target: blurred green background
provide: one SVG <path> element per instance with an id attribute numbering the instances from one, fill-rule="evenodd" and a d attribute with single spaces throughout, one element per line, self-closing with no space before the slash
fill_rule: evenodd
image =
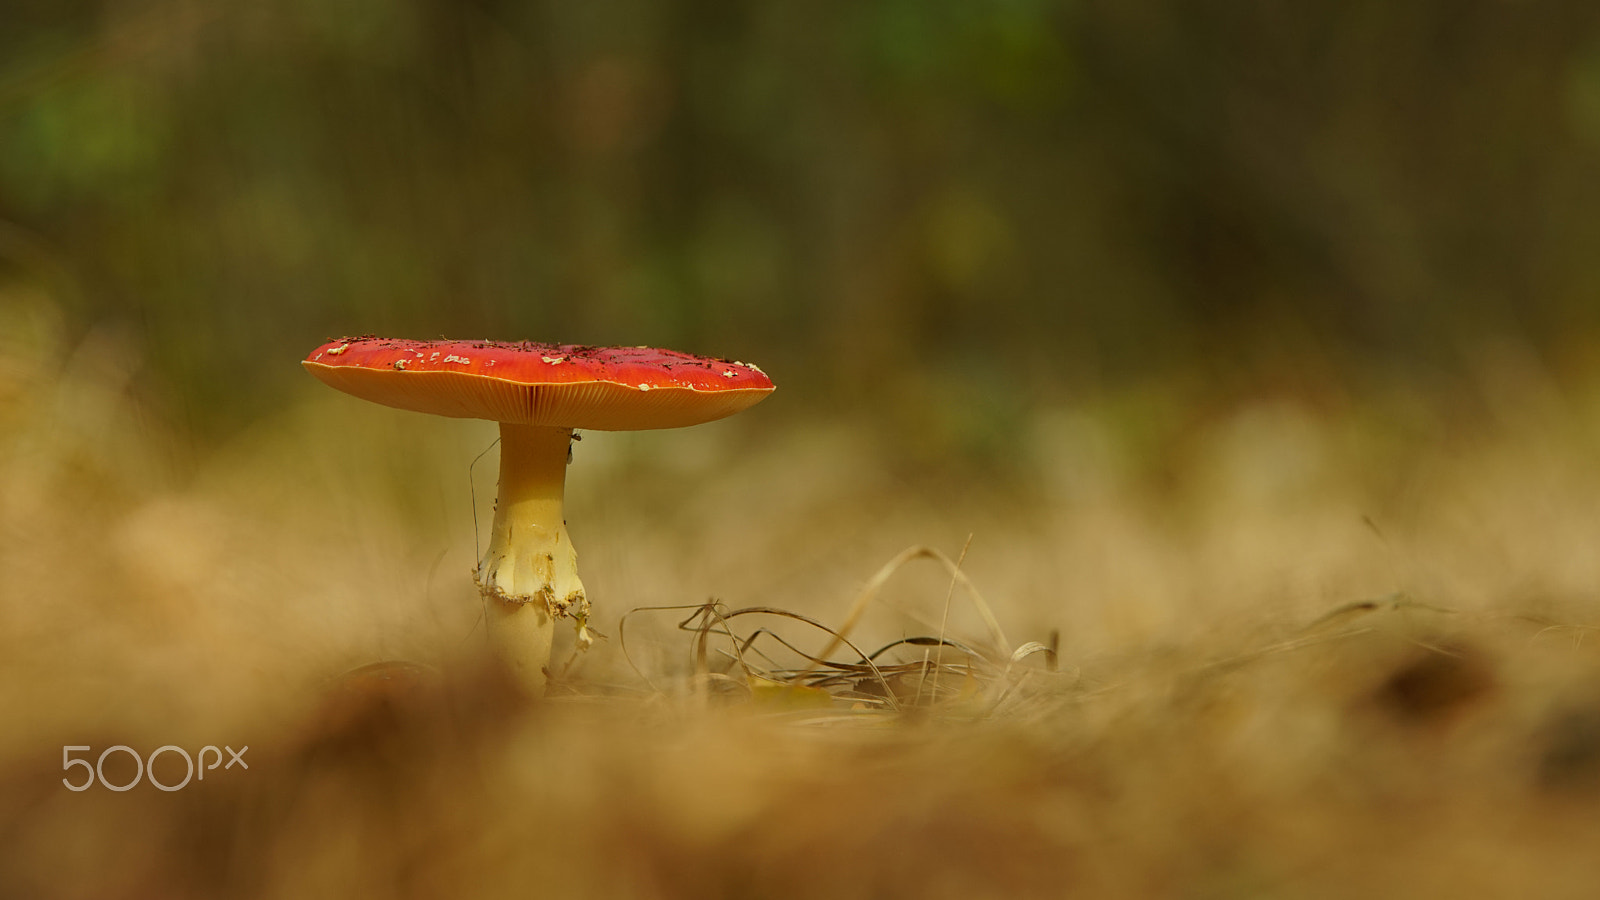
<path id="1" fill-rule="evenodd" d="M 1152 0 L 842 0 L 795 3 L 356 0 L 216 4 L 186 0 L 5 0 L 0 8 L 0 282 L 9 331 L 54 328 L 67 349 L 106 333 L 139 356 L 137 384 L 178 424 L 197 434 L 228 434 L 302 384 L 294 361 L 326 337 L 354 333 L 658 345 L 759 361 L 784 387 L 791 409 L 863 404 L 903 410 L 965 402 L 994 433 L 1011 410 L 1127 385 L 1185 379 L 1227 389 L 1314 389 L 1375 376 L 1448 384 L 1486 348 L 1512 342 L 1556 373 L 1587 368 L 1600 316 L 1600 6 L 1583 0 L 1222 3 Z"/>

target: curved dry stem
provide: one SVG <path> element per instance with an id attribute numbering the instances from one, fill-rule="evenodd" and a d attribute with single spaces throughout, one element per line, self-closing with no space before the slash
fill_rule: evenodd
<path id="1" fill-rule="evenodd" d="M 627 648 L 626 627 L 628 619 L 638 613 L 651 612 L 693 610 L 698 611 L 703 610 L 706 604 L 678 605 L 638 607 L 623 614 L 618 620 L 618 643 L 625 660 L 633 670 L 649 687 L 652 691 L 661 692 L 653 681 L 638 665 Z M 680 631 L 686 623 L 694 618 L 693 615 L 678 624 Z"/>
<path id="2" fill-rule="evenodd" d="M 902 567 L 917 559 L 924 558 L 935 560 L 943 565 L 954 580 L 962 585 L 985 624 L 996 647 L 1004 653 L 1009 653 L 1010 644 L 988 604 L 958 565 L 937 549 L 924 546 L 916 546 L 904 550 L 878 571 L 858 595 L 834 638 L 817 656 L 824 659 L 832 654 L 856 625 L 868 607 L 891 577 Z"/>

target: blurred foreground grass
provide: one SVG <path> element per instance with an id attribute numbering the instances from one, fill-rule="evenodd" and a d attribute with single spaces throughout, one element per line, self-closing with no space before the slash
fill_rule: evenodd
<path id="1" fill-rule="evenodd" d="M 135 349 L 109 332 L 63 348 L 45 321 L 17 314 L 0 346 L 0 896 L 88 897 L 341 896 L 1147 896 L 1585 896 L 1600 870 L 1600 651 L 1592 637 L 1600 572 L 1600 379 L 1555 378 L 1511 349 L 1485 355 L 1479 389 L 1443 399 L 1392 386 L 1347 394 L 1272 393 L 1222 404 L 1183 384 L 1027 411 L 994 478 L 930 471 L 864 414 L 819 418 L 786 414 L 782 395 L 738 419 L 680 432 L 584 435 L 569 480 L 569 519 L 606 640 L 574 663 L 545 704 L 514 703 L 483 668 L 472 583 L 474 493 L 481 518 L 493 497 L 492 426 L 372 409 L 307 382 L 294 401 L 221 446 L 192 445 L 129 391 Z M 617 619 L 632 608 L 705 602 L 779 607 L 838 624 L 866 580 L 902 548 L 923 543 L 957 556 L 1015 643 L 1059 636 L 1058 672 L 1034 659 L 899 713 L 789 702 L 735 689 L 709 700 L 693 691 L 692 638 L 671 627 L 684 612 L 634 615 L 623 656 Z M 143 755 L 163 745 L 249 745 L 249 769 L 218 770 L 176 792 L 65 789 L 59 747 L 128 745 Z M 941 631 L 983 649 L 987 633 L 964 595 L 938 567 L 916 562 L 895 573 L 853 637 L 864 647 Z M 108 782 L 133 777 L 125 755 L 107 760 Z M 814 653 L 824 636 L 793 628 L 783 634 Z"/>

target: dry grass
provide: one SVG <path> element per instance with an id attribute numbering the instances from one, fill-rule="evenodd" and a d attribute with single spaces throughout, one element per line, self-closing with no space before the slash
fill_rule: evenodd
<path id="1" fill-rule="evenodd" d="M 195 450 L 126 395 L 131 349 L 99 334 L 58 367 L 48 322 L 25 321 L 0 351 L 0 786 L 0 895 L 81 897 L 690 896 L 1584 896 L 1600 870 L 1600 665 L 1595 585 L 1600 583 L 1600 397 L 1502 359 L 1464 414 L 1388 391 L 1357 403 L 1275 399 L 1194 416 L 1139 398 L 1039 413 L 1013 444 L 1027 486 L 1017 491 L 911 478 L 865 426 L 817 421 L 728 422 L 689 432 L 586 438 L 569 486 L 570 520 L 607 640 L 568 665 L 547 703 L 519 704 L 480 663 L 468 477 L 486 508 L 494 470 L 466 471 L 490 429 L 365 408 L 308 384 L 301 399 L 222 449 Z M 63 788 L 60 747 L 249 745 L 250 770 L 217 771 L 180 792 Z"/>

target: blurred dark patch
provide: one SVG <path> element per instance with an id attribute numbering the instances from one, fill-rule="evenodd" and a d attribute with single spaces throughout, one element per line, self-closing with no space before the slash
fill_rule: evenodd
<path id="1" fill-rule="evenodd" d="M 437 670 L 418 664 L 394 661 L 386 661 L 367 665 L 340 676 L 332 682 L 309 730 L 312 755 L 326 753 L 338 756 L 352 751 L 364 757 L 377 747 L 395 744 L 412 744 L 429 732 L 428 723 L 443 710 L 444 686 Z"/>
<path id="2" fill-rule="evenodd" d="M 310 721 L 289 760 L 305 770 L 351 770 L 380 792 L 420 769 L 424 769 L 489 737 L 495 725 L 527 711 L 527 704 L 493 667 L 487 665 L 447 676 L 430 667 L 407 662 L 387 661 L 364 666 L 338 677 L 329 687 L 323 702 Z"/>
<path id="3" fill-rule="evenodd" d="M 1443 641 L 1424 645 L 1395 667 L 1373 692 L 1371 699 L 1378 708 L 1400 723 L 1411 725 L 1435 725 L 1449 721 L 1489 697 L 1496 686 L 1494 664 L 1487 654 L 1473 646 L 1455 641 Z"/>
<path id="4" fill-rule="evenodd" d="M 435 879 L 474 834 L 462 817 L 484 802 L 486 783 L 480 756 L 503 739 L 505 726 L 535 711 L 491 667 L 471 667 L 444 673 L 427 666 L 391 661 L 364 666 L 334 679 L 297 733 L 280 735 L 281 748 L 262 747 L 249 777 L 236 779 L 228 789 L 185 796 L 182 808 L 165 810 L 172 830 L 160 855 L 170 868 L 162 884 L 191 896 L 271 896 L 271 878 L 282 878 L 285 859 L 318 859 L 340 840 L 349 840 L 361 857 L 340 865 L 342 875 L 376 896 L 440 896 Z"/>
<path id="5" fill-rule="evenodd" d="M 1600 791 L 1600 705 L 1590 705 L 1566 709 L 1555 714 L 1539 740 L 1542 747 L 1536 766 L 1536 779 L 1540 787 L 1550 792 L 1568 795 L 1591 796 Z"/>

